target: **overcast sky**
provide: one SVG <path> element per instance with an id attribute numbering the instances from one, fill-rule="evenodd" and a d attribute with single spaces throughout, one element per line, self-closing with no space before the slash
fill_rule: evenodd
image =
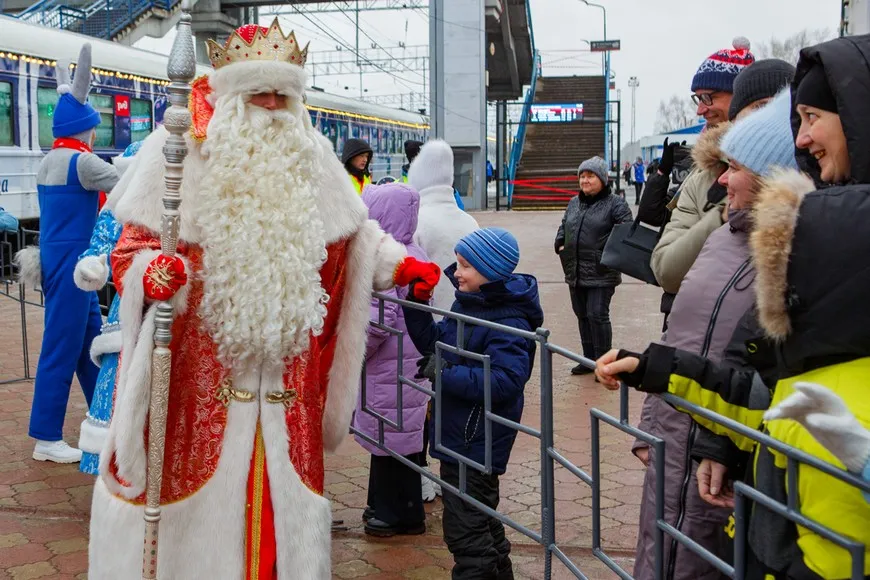
<path id="1" fill-rule="evenodd" d="M 616 87 L 623 90 L 623 141 L 628 142 L 630 127 L 630 91 L 627 84 L 630 76 L 637 76 L 640 83 L 637 93 L 637 136 L 652 134 L 658 103 L 673 94 L 689 96 L 692 75 L 704 58 L 714 51 L 730 46 L 734 36 L 743 35 L 755 46 L 774 37 L 782 39 L 805 29 L 829 29 L 833 35 L 839 26 L 840 0 L 753 0 L 733 3 L 696 0 L 597 0 L 607 8 L 607 37 L 621 39 L 621 51 L 612 54 L 611 66 L 616 75 Z M 583 52 L 587 47 L 580 39 L 599 40 L 603 37 L 601 9 L 586 6 L 580 0 L 530 0 L 536 45 L 542 53 L 545 76 L 601 74 L 601 55 Z M 360 17 L 360 45 L 367 48 L 373 44 L 392 49 L 395 56 L 401 55 L 400 41 L 410 46 L 428 43 L 428 22 L 425 10 L 363 12 Z M 296 14 L 282 17 L 286 24 L 295 29 L 300 42 L 311 41 L 311 51 L 335 50 L 338 43 L 330 34 L 351 49 L 355 44 L 354 14 L 326 14 L 307 18 Z M 382 73 L 366 75 L 362 84 L 370 96 L 424 91 L 421 72 L 405 70 L 392 76 Z M 351 96 L 360 94 L 358 75 L 317 77 L 316 85 L 328 91 Z M 168 53 L 171 39 L 142 39 L 136 46 Z M 261 8 L 261 25 L 271 21 L 268 8 Z"/>

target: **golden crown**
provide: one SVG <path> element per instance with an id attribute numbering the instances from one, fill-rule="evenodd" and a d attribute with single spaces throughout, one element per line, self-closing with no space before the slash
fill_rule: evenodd
<path id="1" fill-rule="evenodd" d="M 268 29 L 255 25 L 246 25 L 234 31 L 227 40 L 223 47 L 211 39 L 207 41 L 209 59 L 214 69 L 238 62 L 263 60 L 285 62 L 303 67 L 307 58 L 308 44 L 301 51 L 293 31 L 287 36 L 283 35 L 277 16 Z M 244 37 L 251 37 L 249 41 Z"/>

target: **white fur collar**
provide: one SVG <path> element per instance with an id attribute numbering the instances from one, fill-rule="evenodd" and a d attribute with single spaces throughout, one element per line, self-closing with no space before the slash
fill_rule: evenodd
<path id="1" fill-rule="evenodd" d="M 133 163 L 111 194 L 118 199 L 115 214 L 120 222 L 140 225 L 160 233 L 163 210 L 162 198 L 164 191 L 164 159 L 162 148 L 170 133 L 162 125 L 145 140 Z M 318 133 L 317 141 L 321 148 L 323 173 L 314 181 L 320 184 L 318 203 L 326 232 L 326 242 L 330 243 L 347 237 L 358 230 L 367 218 L 367 209 L 355 191 L 343 167 L 333 151 L 330 141 Z M 200 182 L 204 168 L 205 159 L 201 151 L 201 145 L 186 134 L 188 153 L 184 163 L 179 238 L 189 243 L 201 243 L 201 234 L 194 221 L 196 209 L 195 196 L 195 185 Z"/>

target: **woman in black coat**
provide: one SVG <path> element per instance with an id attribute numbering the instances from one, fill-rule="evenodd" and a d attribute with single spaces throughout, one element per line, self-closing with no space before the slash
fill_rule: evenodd
<path id="1" fill-rule="evenodd" d="M 572 307 L 578 319 L 583 352 L 585 357 L 595 360 L 611 349 L 612 329 L 609 314 L 611 300 L 615 292 L 615 287 L 621 283 L 621 274 L 600 264 L 603 249 L 614 226 L 632 220 L 632 214 L 625 200 L 612 193 L 608 184 L 607 164 L 600 157 L 594 157 L 580 164 L 578 175 L 581 193 L 569 201 L 555 240 L 555 249 L 560 258 L 571 297 Z M 580 364 L 572 369 L 572 374 L 579 375 L 593 372 Z"/>

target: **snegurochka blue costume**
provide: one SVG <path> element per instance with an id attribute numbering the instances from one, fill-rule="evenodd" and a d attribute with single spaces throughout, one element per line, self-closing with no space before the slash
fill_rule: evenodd
<path id="1" fill-rule="evenodd" d="M 83 452 L 79 470 L 94 475 L 99 473 L 99 455 L 106 438 L 112 413 L 120 350 L 122 345 L 119 315 L 120 295 L 116 294 L 109 309 L 106 323 L 102 327 L 100 335 L 93 340 L 90 349 L 91 359 L 100 369 L 89 410 L 81 426 L 79 448 Z M 113 281 L 109 257 L 120 237 L 123 226 L 113 214 L 119 195 L 113 192 L 108 197 L 98 216 L 96 226 L 91 237 L 90 247 L 80 256 L 74 275 L 76 286 L 85 291 L 101 290 L 109 280 Z M 122 156 L 113 159 L 113 163 L 120 174 L 132 163 L 132 157 L 139 149 L 141 142 L 130 144 Z"/>
<path id="2" fill-rule="evenodd" d="M 37 270 L 45 299 L 45 328 L 37 370 L 29 433 L 37 442 L 32 456 L 35 460 L 73 463 L 81 460 L 81 451 L 63 442 L 63 427 L 72 379 L 75 373 L 90 406 L 99 369 L 91 360 L 89 351 L 92 341 L 100 332 L 102 321 L 96 292 L 80 290 L 75 284 L 74 273 L 78 259 L 87 250 L 97 219 L 100 191 L 109 192 L 119 179 L 116 169 L 92 153 L 96 127 L 100 124 L 100 114 L 86 101 L 90 89 L 91 47 L 86 43 L 81 49 L 74 80 L 71 84 L 67 65 L 58 64 L 57 73 L 59 99 L 53 115 L 54 146 L 41 163 L 37 178 L 38 199 L 40 208 L 40 239 L 38 269 L 34 255 L 20 259 L 23 279 L 33 281 Z"/>

